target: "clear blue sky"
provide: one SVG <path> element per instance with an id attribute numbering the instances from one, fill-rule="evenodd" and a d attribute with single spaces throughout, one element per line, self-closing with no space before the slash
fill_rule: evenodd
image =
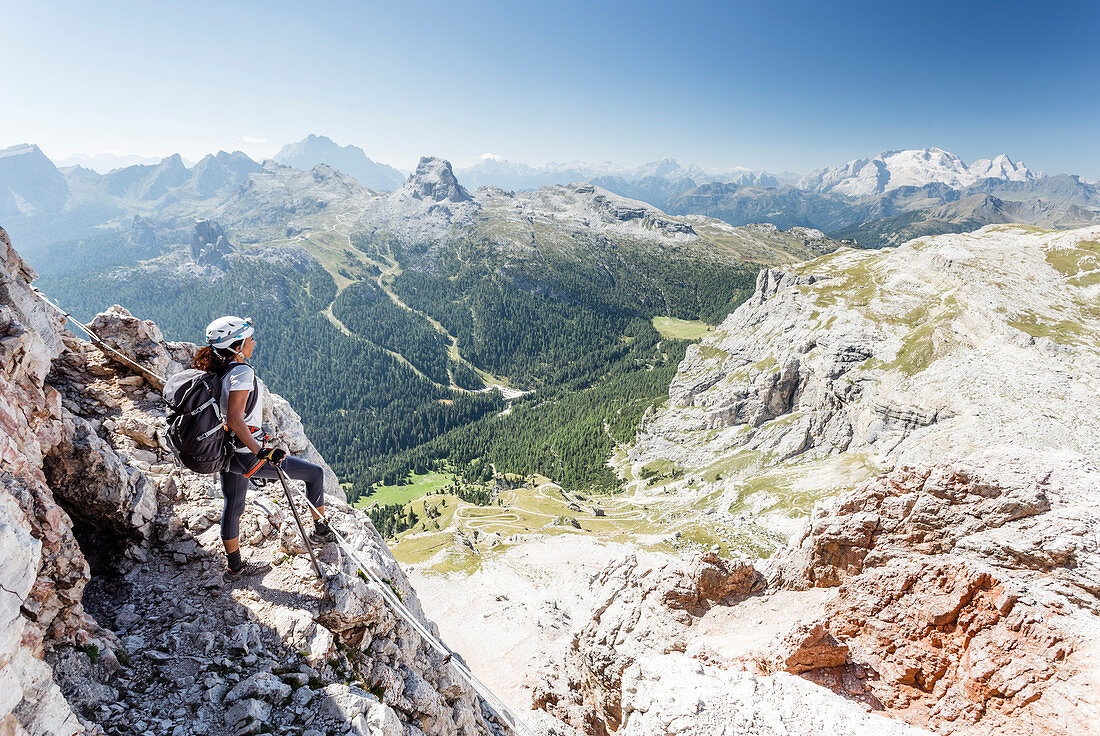
<path id="1" fill-rule="evenodd" d="M 407 169 L 423 154 L 442 155 L 461 165 L 489 152 L 517 161 L 611 160 L 629 165 L 666 156 L 706 166 L 804 171 L 895 148 L 940 146 L 970 161 L 1004 152 L 1034 168 L 1100 178 L 1100 2 L 758 2 L 573 2 L 492 4 L 479 2 L 270 2 L 106 3 L 0 0 L 0 35 L 4 45 L 0 73 L 0 147 L 34 141 L 53 157 L 107 151 L 160 155 L 178 151 L 193 159 L 209 151 L 238 148 L 260 158 L 313 131 L 359 146 L 376 159 Z"/>

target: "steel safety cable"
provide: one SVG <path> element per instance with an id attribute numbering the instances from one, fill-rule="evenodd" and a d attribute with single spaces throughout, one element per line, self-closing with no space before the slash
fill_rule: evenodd
<path id="1" fill-rule="evenodd" d="M 31 290 L 44 302 L 58 312 L 75 325 L 89 337 L 94 346 L 102 351 L 108 353 L 128 367 L 139 372 L 149 379 L 151 383 L 158 388 L 162 388 L 166 379 L 150 369 L 138 363 L 106 343 L 102 339 L 69 313 L 52 301 L 36 287 L 30 286 Z"/>
<path id="2" fill-rule="evenodd" d="M 350 546 L 346 539 L 330 525 L 339 546 L 365 575 L 374 583 L 374 587 L 404 620 L 411 625 L 432 648 L 447 657 L 447 661 L 463 679 L 467 681 L 489 704 L 500 718 L 514 730 L 534 736 L 534 731 L 528 726 L 460 660 L 456 658 L 455 653 L 438 640 L 404 603 L 390 586 L 391 584 L 377 575 Z M 303 497 L 305 504 L 320 517 L 320 512 L 308 499 Z"/>

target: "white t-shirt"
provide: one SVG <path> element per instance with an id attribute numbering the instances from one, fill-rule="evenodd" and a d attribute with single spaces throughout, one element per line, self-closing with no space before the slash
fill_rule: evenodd
<path id="1" fill-rule="evenodd" d="M 248 426 L 257 428 L 253 433 L 253 437 L 262 444 L 263 432 L 260 428 L 262 424 L 263 408 L 262 392 L 263 384 L 256 376 L 252 367 L 245 364 L 235 364 L 223 377 L 219 405 L 224 417 L 228 417 L 228 405 L 230 392 L 237 391 L 252 391 L 254 378 L 260 392 L 252 411 L 247 413 L 244 417 L 245 422 Z M 250 452 L 248 447 L 237 447 L 237 452 Z M 246 408 L 248 398 L 246 396 Z"/>

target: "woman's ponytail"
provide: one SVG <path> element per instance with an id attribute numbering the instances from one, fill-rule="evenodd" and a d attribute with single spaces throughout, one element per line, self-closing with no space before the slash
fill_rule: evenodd
<path id="1" fill-rule="evenodd" d="M 219 373 L 223 370 L 232 362 L 234 355 L 234 349 L 239 343 L 235 343 L 227 350 L 217 349 L 211 346 L 203 346 L 197 352 L 190 367 L 208 372 Z"/>

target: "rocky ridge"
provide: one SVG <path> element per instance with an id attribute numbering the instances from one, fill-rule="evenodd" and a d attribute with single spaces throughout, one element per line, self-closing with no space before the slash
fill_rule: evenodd
<path id="1" fill-rule="evenodd" d="M 822 498 L 902 462 L 932 462 L 1001 444 L 1042 449 L 1070 449 L 1094 458 L 1100 456 L 1100 436 L 1095 425 L 1076 421 L 1100 403 L 1100 348 L 1094 338 L 1100 319 L 1094 300 L 1100 277 L 1100 228 L 1048 233 L 992 225 L 972 234 L 936 236 L 878 252 L 844 250 L 792 268 L 762 270 L 755 294 L 686 355 L 670 388 L 668 407 L 646 416 L 623 470 L 635 480 L 652 463 L 669 462 L 703 484 L 679 492 L 703 496 L 720 492 L 719 509 L 732 505 L 768 516 L 776 529 L 793 530 L 783 519 L 800 512 L 796 498 Z"/>
<path id="2" fill-rule="evenodd" d="M 3 350 L 0 523 L 3 638 L 0 643 L 4 685 L 0 721 L 4 734 L 183 734 L 267 732 L 317 734 L 509 733 L 480 699 L 358 575 L 346 556 L 331 544 L 319 553 L 326 580 L 319 584 L 300 545 L 280 487 L 254 489 L 241 527 L 245 556 L 274 562 L 272 569 L 249 585 L 223 585 L 219 532 L 220 492 L 211 477 L 179 472 L 162 442 L 163 402 L 145 380 L 109 362 L 93 346 L 62 331 L 63 322 L 29 290 L 34 275 L 0 231 L 6 266 L 2 279 Z M 115 307 L 97 317 L 93 327 L 104 340 L 161 373 L 171 373 L 190 360 L 194 345 L 165 342 L 156 326 Z M 416 594 L 368 520 L 345 504 L 333 474 L 325 467 L 329 518 L 354 548 L 423 620 Z M 276 442 L 301 457 L 324 463 L 303 432 L 299 418 L 279 396 L 265 396 L 265 422 L 275 430 Z"/>
<path id="3" fill-rule="evenodd" d="M 822 615 L 765 655 L 762 666 L 786 669 L 942 733 L 1096 733 L 1100 727 L 1100 649 L 1095 645 L 1100 626 L 1100 470 L 1094 460 L 1073 452 L 998 447 L 935 465 L 904 465 L 816 509 L 803 533 L 769 564 L 773 584 L 786 588 L 838 587 Z"/>
<path id="4" fill-rule="evenodd" d="M 635 556 L 620 558 L 594 577 L 593 617 L 577 627 L 562 663 L 547 670 L 546 685 L 534 693 L 536 705 L 590 734 L 780 734 L 818 729 L 847 734 L 895 733 L 1020 734 L 1100 733 L 1100 649 L 1095 644 L 1100 625 L 1100 467 L 1080 454 L 1003 447 L 932 465 L 903 466 L 816 508 L 802 532 L 777 557 L 762 563 L 723 559 L 711 552 L 668 564 L 641 564 Z"/>
<path id="5" fill-rule="evenodd" d="M 538 250 L 577 249 L 581 255 L 594 247 L 590 243 L 618 243 L 622 248 L 637 243 L 651 249 L 654 245 L 710 260 L 764 262 L 788 262 L 835 250 L 841 244 L 814 229 L 796 227 L 785 231 L 765 223 L 734 227 L 718 220 L 700 216 L 671 216 L 644 202 L 626 198 L 590 184 L 575 184 L 560 186 L 546 186 L 534 191 L 513 193 L 483 186 L 474 193 L 481 210 L 475 229 L 495 242 L 506 257 L 521 258 Z"/>
<path id="6" fill-rule="evenodd" d="M 401 186 L 404 178 L 400 172 L 392 167 L 369 158 L 361 148 L 353 145 L 340 146 L 327 137 L 311 134 L 300 141 L 283 146 L 273 158 L 278 163 L 304 170 L 308 170 L 319 164 L 327 164 L 356 178 L 366 187 L 379 191 L 391 191 Z"/>

